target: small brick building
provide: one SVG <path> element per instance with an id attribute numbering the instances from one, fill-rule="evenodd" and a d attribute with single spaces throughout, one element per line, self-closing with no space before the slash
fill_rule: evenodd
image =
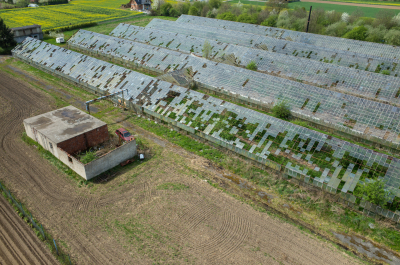
<path id="1" fill-rule="evenodd" d="M 88 180 L 104 172 L 137 155 L 136 141 L 125 142 L 121 145 L 96 158 L 96 159 L 88 163 L 84 164 L 73 155 L 78 152 L 100 145 L 109 139 L 107 124 L 99 120 L 72 106 L 68 106 L 63 108 L 26 119 L 23 121 L 26 132 L 28 136 L 37 142 L 45 149 L 49 151 L 57 158 L 85 179 Z"/>
<path id="2" fill-rule="evenodd" d="M 130 0 L 130 3 L 131 9 L 136 10 L 151 10 L 151 6 L 152 2 L 151 0 Z"/>
<path id="3" fill-rule="evenodd" d="M 63 108 L 30 118 L 24 120 L 24 124 L 27 135 L 42 145 L 47 150 L 56 155 L 57 147 L 63 150 L 69 154 L 74 154 L 107 141 L 109 138 L 107 124 L 87 114 L 72 106 L 68 106 Z"/>

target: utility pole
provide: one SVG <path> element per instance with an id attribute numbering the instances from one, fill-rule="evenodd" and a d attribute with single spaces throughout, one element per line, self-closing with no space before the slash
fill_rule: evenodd
<path id="1" fill-rule="evenodd" d="M 309 16 L 308 19 L 306 33 L 308 33 L 310 20 L 312 8 L 312 6 L 310 6 Z"/>

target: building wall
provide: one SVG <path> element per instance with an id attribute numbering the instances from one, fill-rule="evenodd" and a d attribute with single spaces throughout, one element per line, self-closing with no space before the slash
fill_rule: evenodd
<path id="1" fill-rule="evenodd" d="M 77 159 L 70 155 L 66 152 L 60 148 L 56 147 L 56 151 L 57 153 L 56 157 L 62 162 L 70 168 L 75 172 L 85 179 L 87 179 L 86 174 L 85 167 L 86 166 Z"/>
<path id="2" fill-rule="evenodd" d="M 28 136 L 40 144 L 45 149 L 51 152 L 53 155 L 70 168 L 85 179 L 88 180 L 104 172 L 137 155 L 136 141 L 134 140 L 128 142 L 93 161 L 85 165 L 71 155 L 68 151 L 56 146 L 56 144 L 36 130 L 28 124 L 24 123 L 25 130 Z M 102 138 L 109 137 L 108 132 L 107 125 L 106 125 L 94 130 L 87 133 L 93 136 L 89 143 L 93 146 L 104 141 Z M 66 141 L 62 143 L 68 142 Z"/>
<path id="3" fill-rule="evenodd" d="M 80 151 L 84 150 L 102 143 L 108 140 L 109 139 L 109 135 L 107 125 L 105 125 L 98 128 L 75 137 L 67 140 L 58 144 L 57 146 L 65 151 L 70 154 L 73 154 Z"/>
<path id="4" fill-rule="evenodd" d="M 31 138 L 37 142 L 45 149 L 49 151 L 54 155 L 57 157 L 58 156 L 57 151 L 57 145 L 49 139 L 44 135 L 39 132 L 29 125 L 24 122 L 24 125 L 27 136 Z"/>
<path id="5" fill-rule="evenodd" d="M 136 141 L 132 140 L 115 149 L 101 157 L 89 163 L 84 166 L 85 167 L 86 179 L 88 180 L 104 172 L 133 157 L 137 155 Z"/>
<path id="6" fill-rule="evenodd" d="M 23 36 L 15 37 L 14 36 L 14 40 L 18 43 L 22 43 L 27 37 L 31 37 L 39 40 L 43 40 L 43 33 L 31 33 L 33 34 Z"/>

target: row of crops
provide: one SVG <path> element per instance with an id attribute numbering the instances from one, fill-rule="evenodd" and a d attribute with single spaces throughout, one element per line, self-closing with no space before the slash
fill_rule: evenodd
<path id="1" fill-rule="evenodd" d="M 4 19 L 7 25 L 11 28 L 37 24 L 42 26 L 42 30 L 56 29 L 72 25 L 76 25 L 91 22 L 98 22 L 122 18 L 128 18 L 142 13 L 139 12 L 119 9 L 121 3 L 125 4 L 126 1 L 98 1 L 83 1 L 77 0 L 64 5 L 60 5 L 44 6 L 36 8 L 23 8 L 0 11 L 0 17 Z"/>

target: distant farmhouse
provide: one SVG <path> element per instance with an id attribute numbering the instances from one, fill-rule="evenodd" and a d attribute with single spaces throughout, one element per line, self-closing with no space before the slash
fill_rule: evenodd
<path id="1" fill-rule="evenodd" d="M 151 6 L 152 2 L 151 0 L 130 0 L 130 3 L 128 5 L 132 8 L 130 9 L 137 10 L 151 10 Z"/>
<path id="2" fill-rule="evenodd" d="M 20 43 L 24 41 L 27 37 L 31 37 L 36 39 L 41 40 L 43 39 L 43 33 L 40 25 L 30 25 L 28 26 L 18 27 L 10 29 L 12 30 L 14 34 L 14 38 L 17 43 Z"/>

